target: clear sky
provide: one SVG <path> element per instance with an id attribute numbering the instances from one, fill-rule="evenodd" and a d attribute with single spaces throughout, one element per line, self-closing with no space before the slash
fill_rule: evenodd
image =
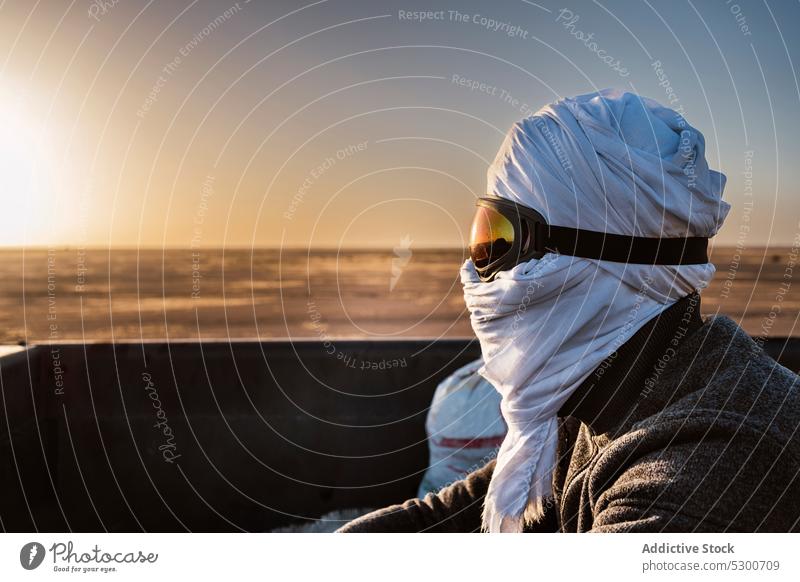
<path id="1" fill-rule="evenodd" d="M 475 198 L 484 192 L 486 169 L 511 123 L 557 98 L 613 86 L 632 90 L 681 109 L 688 120 L 705 133 L 709 163 L 729 176 L 725 197 L 734 207 L 717 242 L 750 246 L 790 244 L 799 231 L 800 91 L 795 67 L 800 65 L 800 2 L 736 0 L 559 1 L 427 2 L 324 0 L 313 2 L 80 0 L 0 1 L 0 245 L 233 246 L 395 246 L 406 237 L 417 247 L 463 245 Z"/>

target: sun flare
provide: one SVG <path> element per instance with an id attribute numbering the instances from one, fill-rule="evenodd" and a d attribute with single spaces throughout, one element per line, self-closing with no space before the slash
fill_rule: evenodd
<path id="1" fill-rule="evenodd" d="M 0 216 L 0 245 L 20 245 L 30 243 L 33 238 L 43 233 L 38 232 L 38 225 L 50 218 L 51 211 L 48 207 L 48 189 L 52 186 L 51 175 L 52 166 L 49 145 L 48 133 L 44 124 L 28 111 L 23 94 L 0 84 L 0 200 L 5 211 Z"/>

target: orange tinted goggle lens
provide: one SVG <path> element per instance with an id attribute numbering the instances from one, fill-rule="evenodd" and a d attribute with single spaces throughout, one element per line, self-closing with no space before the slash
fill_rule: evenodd
<path id="1" fill-rule="evenodd" d="M 513 224 L 504 216 L 497 211 L 483 206 L 478 206 L 471 228 L 469 249 L 474 265 L 478 268 L 484 268 L 505 255 L 512 247 L 515 237 Z"/>

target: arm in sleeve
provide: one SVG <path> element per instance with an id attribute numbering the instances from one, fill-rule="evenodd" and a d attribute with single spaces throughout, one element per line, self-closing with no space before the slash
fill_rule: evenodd
<path id="1" fill-rule="evenodd" d="M 344 533 L 404 532 L 471 532 L 480 530 L 483 502 L 494 468 L 494 459 L 482 468 L 470 474 L 464 479 L 442 489 L 436 493 L 428 493 L 424 499 L 411 499 L 401 504 L 380 509 L 359 518 L 347 524 L 337 531 Z"/>
<path id="2" fill-rule="evenodd" d="M 630 462 L 608 463 L 605 471 L 601 470 L 591 477 L 590 485 L 593 514 L 592 532 L 722 532 L 791 531 L 800 517 L 800 509 L 792 506 L 791 499 L 800 492 L 797 464 L 791 460 L 787 450 L 763 434 L 741 428 L 735 432 L 731 431 L 688 442 L 680 442 L 663 448 L 652 450 Z"/>

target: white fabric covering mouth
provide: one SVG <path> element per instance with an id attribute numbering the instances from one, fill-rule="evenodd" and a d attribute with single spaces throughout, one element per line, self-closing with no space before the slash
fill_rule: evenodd
<path id="1" fill-rule="evenodd" d="M 557 411 L 587 376 L 647 322 L 681 298 L 706 286 L 714 273 L 713 265 L 658 266 L 617 263 L 550 254 L 499 273 L 493 282 L 482 283 L 469 259 L 460 271 L 472 325 L 481 345 L 485 363 L 480 372 L 502 394 L 501 408 L 509 430 L 500 450 L 484 506 L 483 527 L 489 532 L 522 531 L 525 521 L 540 518 L 550 495 L 557 443 Z M 488 172 L 488 195 L 509 199 L 539 211 L 550 224 L 619 234 L 652 237 L 710 237 L 717 233 L 730 207 L 721 198 L 726 176 L 707 168 L 704 137 L 675 111 L 630 93 L 609 89 L 552 103 L 512 127 Z"/>

